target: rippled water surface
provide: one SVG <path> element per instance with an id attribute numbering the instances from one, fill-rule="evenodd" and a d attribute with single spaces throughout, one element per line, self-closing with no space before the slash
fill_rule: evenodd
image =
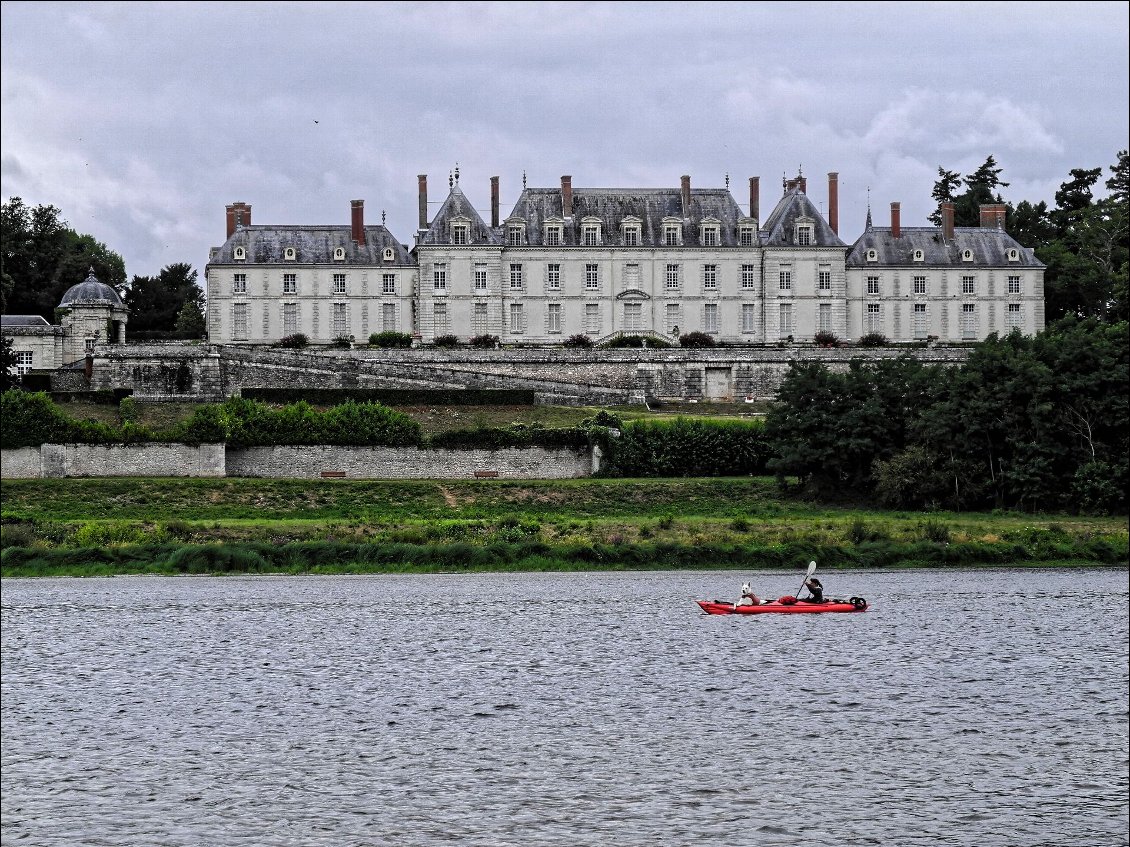
<path id="1" fill-rule="evenodd" d="M 1125 570 L 826 572 L 823 580 L 830 596 L 865 595 L 874 606 L 865 615 L 702 616 L 693 598 L 735 597 L 746 578 L 765 596 L 797 593 L 797 574 L 720 572 L 346 577 L 152 578 L 5 580 L 2 586 L 2 841 L 40 845 L 810 845 L 1125 845 L 1129 843 L 1128 576 Z"/>

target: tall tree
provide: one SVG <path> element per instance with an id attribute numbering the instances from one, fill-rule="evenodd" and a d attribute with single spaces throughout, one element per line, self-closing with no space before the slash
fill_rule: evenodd
<path id="1" fill-rule="evenodd" d="M 197 283 L 197 273 L 188 263 L 177 263 L 164 267 L 156 277 L 134 276 L 125 294 L 125 302 L 130 311 L 129 328 L 131 332 L 158 331 L 172 331 L 176 329 L 177 319 L 186 303 L 191 303 L 199 312 L 204 300 L 204 295 Z"/>
<path id="2" fill-rule="evenodd" d="M 961 175 L 957 172 L 949 171 L 939 166 L 938 170 L 939 178 L 935 183 L 931 195 L 935 202 L 935 211 L 927 218 L 939 228 L 942 224 L 940 206 L 945 202 L 953 202 L 955 198 L 955 191 L 961 183 Z"/>

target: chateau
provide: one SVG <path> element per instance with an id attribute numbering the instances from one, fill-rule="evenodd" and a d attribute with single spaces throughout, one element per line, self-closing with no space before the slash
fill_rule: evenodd
<path id="1" fill-rule="evenodd" d="M 976 340 L 1017 329 L 1029 335 L 1044 329 L 1043 264 L 1004 231 L 1004 204 L 982 205 L 980 227 L 954 227 L 952 203 L 941 206 L 941 227 L 901 227 L 899 203 L 892 203 L 889 226 L 872 226 L 870 209 L 865 232 L 850 244 L 840 239 L 837 173 L 828 173 L 826 219 L 809 197 L 806 177 L 783 181 L 783 194 L 764 220 L 760 215 L 760 179 L 750 177 L 748 214 L 727 188 L 694 188 L 686 175 L 678 188 L 576 189 L 568 175 L 555 188 L 525 188 L 508 216 L 500 218 L 498 176 L 491 179 L 490 223 L 484 221 L 462 190 L 456 170 L 438 212 L 429 221 L 427 176 L 418 176 L 419 222 L 412 247 L 403 244 L 383 225 L 365 224 L 363 200 L 352 200 L 350 224 L 319 226 L 252 225 L 249 203 L 228 205 L 225 243 L 211 250 L 206 270 L 208 338 L 212 344 L 268 344 L 300 332 L 315 344 L 387 331 L 412 334 L 422 345 L 453 334 L 461 341 L 490 334 L 506 344 L 559 345 L 575 334 L 599 343 L 621 334 L 640 334 L 675 343 L 682 334 L 698 331 L 731 345 L 811 342 L 821 332 L 849 342 L 876 332 L 892 342 Z"/>

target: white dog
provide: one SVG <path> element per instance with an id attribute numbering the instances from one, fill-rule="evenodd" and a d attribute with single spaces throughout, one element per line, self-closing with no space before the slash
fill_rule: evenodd
<path id="1" fill-rule="evenodd" d="M 751 583 L 744 583 L 741 590 L 741 598 L 738 605 L 760 605 L 760 600 L 754 592 L 753 592 Z"/>

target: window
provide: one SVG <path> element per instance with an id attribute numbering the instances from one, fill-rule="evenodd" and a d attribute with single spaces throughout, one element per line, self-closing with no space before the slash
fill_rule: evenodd
<path id="1" fill-rule="evenodd" d="M 975 339 L 977 335 L 976 328 L 977 320 L 975 304 L 967 303 L 962 305 L 961 322 L 961 335 L 963 339 Z"/>
<path id="2" fill-rule="evenodd" d="M 642 327 L 642 304 L 638 303 L 626 303 L 624 306 L 624 329 L 628 331 L 639 331 Z"/>
<path id="3" fill-rule="evenodd" d="M 924 262 L 924 251 L 917 249 L 913 253 L 913 261 L 918 262 Z"/>
<path id="4" fill-rule="evenodd" d="M 718 225 L 709 224 L 711 225 L 703 225 L 701 232 L 701 240 L 702 246 L 718 246 L 720 242 L 720 235 Z"/>
<path id="5" fill-rule="evenodd" d="M 927 323 L 927 312 L 925 303 L 915 303 L 913 306 L 912 318 L 913 326 L 913 338 L 920 340 L 928 338 Z"/>
<path id="6" fill-rule="evenodd" d="M 477 302 L 473 304 L 472 317 L 472 331 L 477 335 L 481 335 L 487 333 L 488 308 L 488 304 L 484 302 Z"/>
<path id="7" fill-rule="evenodd" d="M 704 290 L 717 290 L 718 285 L 717 272 L 717 265 L 713 264 L 703 265 L 703 286 Z"/>
<path id="8" fill-rule="evenodd" d="M 396 313 L 396 305 L 393 303 L 384 303 L 382 306 L 382 331 L 395 331 L 397 328 Z"/>
<path id="9" fill-rule="evenodd" d="M 783 338 L 793 333 L 793 327 L 792 304 L 779 304 L 779 336 Z"/>
<path id="10" fill-rule="evenodd" d="M 629 263 L 624 266 L 623 281 L 623 285 L 625 289 L 638 289 L 640 285 L 641 276 L 639 263 Z"/>
<path id="11" fill-rule="evenodd" d="M 586 264 L 585 269 L 585 279 L 586 289 L 591 290 L 600 289 L 599 266 L 596 264 Z"/>
<path id="12" fill-rule="evenodd" d="M 246 340 L 248 336 L 248 303 L 237 303 L 233 305 L 233 317 L 232 336 L 233 340 Z"/>
<path id="13" fill-rule="evenodd" d="M 346 294 L 346 274 L 333 274 L 332 280 L 333 286 L 333 294 Z"/>
<path id="14" fill-rule="evenodd" d="M 831 272 L 830 268 L 820 268 L 818 271 L 818 283 L 817 287 L 818 291 L 830 292 L 831 286 Z"/>
<path id="15" fill-rule="evenodd" d="M 396 278 L 396 274 L 382 274 L 382 294 L 387 295 L 394 295 L 397 293 Z"/>
<path id="16" fill-rule="evenodd" d="M 965 262 L 973 262 L 973 251 L 968 249 L 967 249 L 962 252 L 962 260 Z"/>
<path id="17" fill-rule="evenodd" d="M 473 274 L 473 287 L 475 292 L 484 292 L 488 290 L 488 273 L 486 264 L 475 264 Z"/>
<path id="18" fill-rule="evenodd" d="M 1007 260 L 1010 262 L 1019 262 L 1019 251 L 1014 248 L 1010 248 L 1007 252 Z"/>
<path id="19" fill-rule="evenodd" d="M 878 295 L 880 292 L 880 278 L 877 276 L 868 276 L 866 279 L 866 293 L 869 295 Z"/>
<path id="20" fill-rule="evenodd" d="M 677 334 L 680 320 L 680 306 L 677 304 L 667 304 L 665 310 L 667 334 Z"/>
<path id="21" fill-rule="evenodd" d="M 297 303 L 285 303 L 283 306 L 283 333 L 285 337 L 297 333 L 298 329 L 298 307 Z"/>
<path id="22" fill-rule="evenodd" d="M 84 341 L 84 347 L 85 351 L 88 355 L 93 354 L 95 346 L 95 338 L 86 338 Z"/>
<path id="23" fill-rule="evenodd" d="M 546 279 L 547 287 L 552 290 L 559 290 L 561 287 L 561 264 L 557 263 L 550 263 L 547 267 L 547 275 Z"/>
<path id="24" fill-rule="evenodd" d="M 624 246 L 640 246 L 640 229 L 636 226 L 632 226 L 624 228 Z"/>
<path id="25" fill-rule="evenodd" d="M 681 227 L 677 224 L 665 224 L 663 229 L 664 235 L 664 246 L 676 246 L 680 244 Z"/>
<path id="26" fill-rule="evenodd" d="M 914 276 L 912 279 L 912 290 L 914 295 L 926 295 L 927 291 L 927 278 L 924 276 Z"/>
<path id="27" fill-rule="evenodd" d="M 811 226 L 797 226 L 797 244 L 800 246 L 808 246 L 812 244 L 813 231 Z"/>
<path id="28" fill-rule="evenodd" d="M 755 232 L 753 226 L 744 226 L 739 227 L 739 246 L 749 247 L 754 245 L 754 238 Z"/>
<path id="29" fill-rule="evenodd" d="M 333 313 L 333 334 L 335 338 L 347 335 L 348 331 L 347 304 L 343 303 L 332 303 Z"/>
<path id="30" fill-rule="evenodd" d="M 962 276 L 962 295 L 975 295 L 975 276 Z"/>
<path id="31" fill-rule="evenodd" d="M 510 275 L 510 290 L 519 290 L 523 288 L 524 282 L 523 265 L 519 263 L 511 263 L 509 267 Z"/>
<path id="32" fill-rule="evenodd" d="M 234 274 L 232 284 L 232 294 L 245 294 L 247 291 L 247 274 Z"/>
<path id="33" fill-rule="evenodd" d="M 601 243 L 600 236 L 600 224 L 584 224 L 582 227 L 582 242 L 584 246 L 597 246 Z"/>
<path id="34" fill-rule="evenodd" d="M 284 260 L 289 261 L 296 261 L 296 252 L 295 248 L 291 247 L 287 247 L 284 251 Z"/>
<path id="35" fill-rule="evenodd" d="M 866 260 L 869 262 L 878 262 L 878 255 L 877 250 L 873 249 L 868 249 L 866 253 Z"/>
<path id="36" fill-rule="evenodd" d="M 555 225 L 548 225 L 545 230 L 545 244 L 548 246 L 560 246 L 562 242 L 562 227 Z"/>
<path id="37" fill-rule="evenodd" d="M 703 322 L 703 328 L 705 333 L 717 333 L 719 329 L 718 304 L 714 303 L 710 303 L 704 305 Z"/>
<path id="38" fill-rule="evenodd" d="M 791 269 L 783 268 L 779 270 L 779 291 L 791 291 L 792 287 L 791 276 Z"/>
<path id="39" fill-rule="evenodd" d="M 524 329 L 524 308 L 522 304 L 510 304 L 509 312 L 510 314 L 510 332 L 516 334 L 521 334 Z"/>
<path id="40" fill-rule="evenodd" d="M 437 263 L 433 265 L 433 286 L 435 291 L 446 291 L 447 287 L 447 267 L 446 263 Z"/>
<path id="41" fill-rule="evenodd" d="M 520 225 L 510 225 L 507 230 L 507 243 L 511 246 L 518 246 L 522 245 L 524 241 L 523 234 L 523 227 Z"/>
<path id="42" fill-rule="evenodd" d="M 1007 294 L 1021 294 L 1021 277 L 1019 276 L 1011 275 L 1007 277 Z"/>
<path id="43" fill-rule="evenodd" d="M 283 294 L 297 294 L 297 278 L 296 274 L 283 274 Z"/>
<path id="44" fill-rule="evenodd" d="M 436 303 L 433 307 L 433 328 L 435 336 L 439 336 L 449 334 L 449 320 L 447 303 Z"/>
<path id="45" fill-rule="evenodd" d="M 233 258 L 238 261 L 242 261 L 245 260 L 246 254 L 246 249 L 242 246 L 238 246 L 234 248 L 233 254 Z"/>
<path id="46" fill-rule="evenodd" d="M 828 333 L 832 332 L 832 307 L 830 303 L 821 303 L 818 307 L 818 331 Z"/>
<path id="47" fill-rule="evenodd" d="M 547 321 L 547 331 L 552 334 L 560 334 L 562 331 L 562 305 L 557 303 L 548 304 Z"/>
<path id="48" fill-rule="evenodd" d="M 341 247 L 337 247 L 334 251 L 333 257 L 334 261 L 344 261 L 345 257 L 345 250 Z"/>
<path id="49" fill-rule="evenodd" d="M 18 376 L 22 376 L 30 372 L 33 366 L 33 351 L 16 351 L 15 356 L 16 372 Z"/>
<path id="50" fill-rule="evenodd" d="M 467 245 L 469 242 L 469 225 L 464 223 L 453 224 L 452 239 L 452 243 L 456 245 Z"/>
<path id="51" fill-rule="evenodd" d="M 588 334 L 593 335 L 599 333 L 601 328 L 601 318 L 599 308 L 599 304 L 589 303 L 585 305 L 585 330 Z"/>
<path id="52" fill-rule="evenodd" d="M 394 253 L 392 248 L 385 248 L 382 254 L 384 261 L 389 262 L 394 261 Z"/>
<path id="53" fill-rule="evenodd" d="M 665 271 L 665 287 L 669 290 L 677 289 L 679 285 L 680 276 L 678 264 L 667 264 Z"/>
<path id="54" fill-rule="evenodd" d="M 877 303 L 868 303 L 866 311 L 866 328 L 868 333 L 876 333 L 881 332 L 882 327 L 881 320 L 881 306 Z"/>
<path id="55" fill-rule="evenodd" d="M 1006 314 L 1006 328 L 1009 330 L 1022 328 L 1022 319 L 1021 304 L 1017 303 L 1009 303 Z"/>
<path id="56" fill-rule="evenodd" d="M 756 308 L 754 304 L 742 304 L 742 329 L 743 333 L 753 333 L 756 328 Z"/>

